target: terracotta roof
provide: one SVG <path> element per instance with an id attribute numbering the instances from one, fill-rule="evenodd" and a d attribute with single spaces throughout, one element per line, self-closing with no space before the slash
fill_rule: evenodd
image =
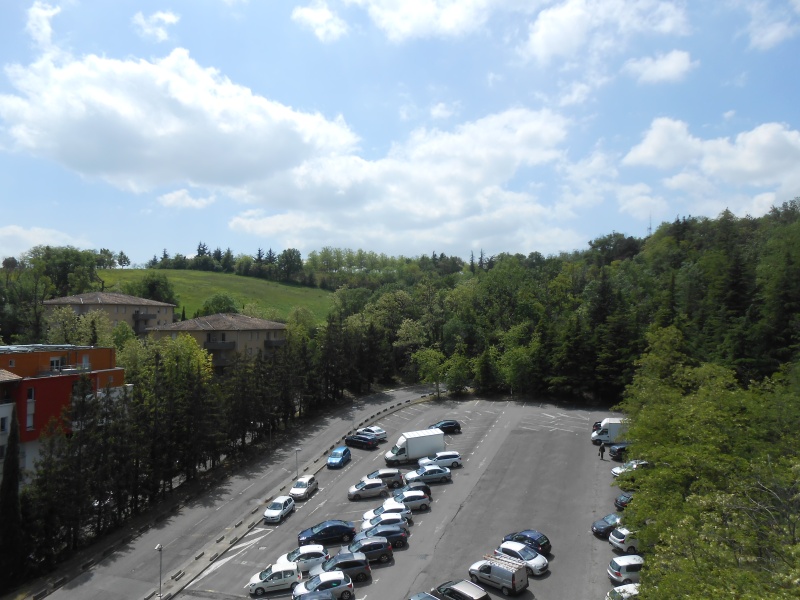
<path id="1" fill-rule="evenodd" d="M 49 305 L 125 305 L 148 306 L 173 307 L 177 305 L 168 303 L 137 297 L 115 292 L 89 292 L 82 294 L 46 300 L 42 304 Z"/>
<path id="2" fill-rule="evenodd" d="M 23 379 L 22 377 L 3 369 L 0 369 L 0 383 L 2 383 L 14 381 L 18 381 Z"/>
<path id="3" fill-rule="evenodd" d="M 217 331 L 240 331 L 263 330 L 281 330 L 286 329 L 286 324 L 233 313 L 223 313 L 157 326 L 147 328 L 148 331 L 196 331 L 200 330 Z"/>

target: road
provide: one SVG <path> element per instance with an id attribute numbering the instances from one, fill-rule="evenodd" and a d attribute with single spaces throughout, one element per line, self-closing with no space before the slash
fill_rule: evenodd
<path id="1" fill-rule="evenodd" d="M 160 579 L 164 580 L 163 589 L 165 596 L 177 584 L 168 577 L 194 561 L 195 556 L 221 535 L 228 535 L 238 522 L 257 511 L 263 511 L 264 502 L 277 489 L 295 476 L 296 466 L 302 471 L 308 467 L 313 468 L 317 459 L 357 423 L 391 405 L 418 399 L 430 391 L 429 386 L 415 386 L 380 393 L 359 399 L 351 406 L 341 408 L 333 415 L 326 416 L 304 427 L 290 445 L 275 452 L 262 462 L 236 473 L 201 496 L 183 504 L 165 519 L 153 524 L 87 570 L 67 582 L 47 597 L 53 600 L 115 600 L 144 598 L 158 589 Z M 163 548 L 161 556 L 154 549 L 159 543 Z M 202 561 L 207 564 L 208 553 Z M 302 449 L 295 454 L 295 447 Z"/>
<path id="2" fill-rule="evenodd" d="M 447 400 L 409 405 L 376 421 L 389 432 L 390 444 L 400 432 L 424 428 L 443 417 L 461 420 L 463 433 L 446 436 L 448 448 L 460 451 L 466 463 L 454 472 L 453 483 L 433 485 L 434 502 L 429 512 L 416 515 L 408 548 L 396 550 L 393 562 L 372 567 L 373 580 L 356 585 L 356 599 L 405 599 L 420 591 L 427 591 L 446 580 L 466 578 L 468 566 L 501 543 L 503 534 L 527 528 L 539 529 L 551 538 L 550 572 L 541 578 L 532 578 L 530 588 L 519 597 L 543 600 L 590 600 L 603 598 L 611 586 L 604 570 L 614 555 L 607 541 L 596 539 L 590 532 L 591 522 L 613 511 L 612 463 L 598 458 L 596 448 L 589 441 L 591 424 L 609 414 L 528 403 L 472 399 L 460 401 Z M 248 598 L 245 587 L 251 576 L 297 545 L 296 534 L 303 529 L 331 517 L 359 521 L 363 513 L 381 502 L 377 500 L 347 501 L 346 489 L 365 474 L 384 465 L 380 451 L 354 450 L 354 460 L 343 470 L 318 472 L 321 490 L 309 500 L 299 504 L 297 511 L 278 526 L 255 525 L 222 557 L 186 586 L 179 596 L 188 600 Z M 278 592 L 267 597 L 289 598 L 290 592 Z M 501 597 L 500 590 L 488 590 L 493 597 Z M 250 481 L 262 476 L 253 471 Z"/>

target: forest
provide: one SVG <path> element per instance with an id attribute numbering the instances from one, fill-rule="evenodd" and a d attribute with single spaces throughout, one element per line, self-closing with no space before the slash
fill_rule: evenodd
<path id="1" fill-rule="evenodd" d="M 637 530 L 648 557 L 641 598 L 796 598 L 800 589 L 798 418 L 800 315 L 800 198 L 755 219 L 722 212 L 716 219 L 688 217 L 664 223 L 643 240 L 613 232 L 590 242 L 587 249 L 552 256 L 507 254 L 463 260 L 442 255 L 392 258 L 367 252 L 326 248 L 303 259 L 296 250 L 239 256 L 200 245 L 196 257 L 154 257 L 140 285 L 122 291 L 166 301 L 173 292 L 158 268 L 198 268 L 336 289 L 327 322 L 319 327 L 300 306 L 287 318 L 288 343 L 276 353 L 241 362 L 216 376 L 204 351 L 186 337 L 154 343 L 104 321 L 99 315 L 44 314 L 42 300 L 102 288 L 104 270 L 124 266 L 113 252 L 42 247 L 3 260 L 0 281 L 0 338 L 4 344 L 41 342 L 114 345 L 132 391 L 116 401 L 78 385 L 69 414 L 49 426 L 37 471 L 16 497 L 5 476 L 0 492 L 0 569 L 12 584 L 43 572 L 172 493 L 173 487 L 270 436 L 380 383 L 420 380 L 445 386 L 451 395 L 472 393 L 617 408 L 630 417 L 634 452 L 655 466 L 623 484 L 636 489 L 636 500 L 625 513 L 626 523 Z M 216 297 L 207 309 L 237 307 Z"/>

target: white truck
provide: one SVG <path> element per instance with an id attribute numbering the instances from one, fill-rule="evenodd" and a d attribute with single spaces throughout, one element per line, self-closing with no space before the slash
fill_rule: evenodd
<path id="1" fill-rule="evenodd" d="M 439 428 L 402 433 L 393 448 L 385 453 L 384 458 L 388 467 L 410 462 L 416 463 L 418 459 L 445 450 L 444 434 Z"/>
<path id="2" fill-rule="evenodd" d="M 591 433 L 591 440 L 593 444 L 598 445 L 602 443 L 609 444 L 618 440 L 618 436 L 622 434 L 627 429 L 627 423 L 625 419 L 621 418 L 606 418 L 601 421 L 600 429 Z"/>

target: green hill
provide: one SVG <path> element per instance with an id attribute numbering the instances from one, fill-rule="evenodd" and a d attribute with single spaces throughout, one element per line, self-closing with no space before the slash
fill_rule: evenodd
<path id="1" fill-rule="evenodd" d="M 319 289 L 278 283 L 259 279 L 229 274 L 200 271 L 159 269 L 157 273 L 165 275 L 173 287 L 178 297 L 178 306 L 175 312 L 179 315 L 184 308 L 187 318 L 191 318 L 207 299 L 217 293 L 227 293 L 234 298 L 240 307 L 254 302 L 265 309 L 274 309 L 280 319 L 286 319 L 292 308 L 302 306 L 310 310 L 320 324 L 324 322 L 331 308 L 331 292 Z M 120 291 L 123 284 L 141 279 L 148 270 L 142 269 L 108 269 L 98 271 L 99 276 L 105 281 L 105 291 Z"/>

